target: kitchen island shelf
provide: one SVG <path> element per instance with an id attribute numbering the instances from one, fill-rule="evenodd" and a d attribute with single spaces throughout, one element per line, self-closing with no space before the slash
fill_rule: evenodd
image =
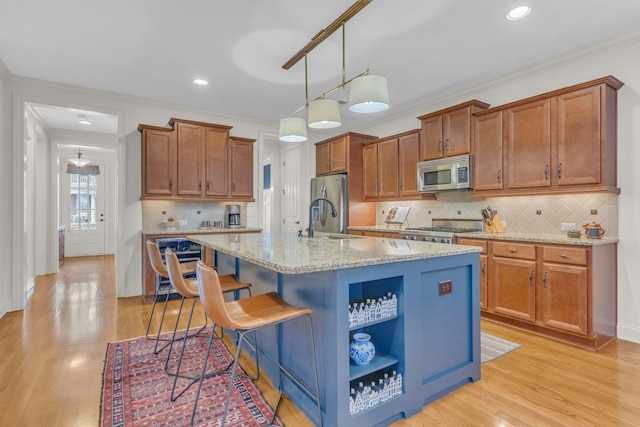
<path id="1" fill-rule="evenodd" d="M 354 331 L 362 329 L 367 327 L 372 326 L 389 321 L 393 320 L 398 318 L 398 315 L 392 315 L 394 316 L 378 319 L 376 320 L 368 323 L 352 326 L 349 327 L 349 331 Z"/>
<path id="2" fill-rule="evenodd" d="M 370 363 L 366 365 L 356 365 L 352 360 L 350 363 L 350 373 L 349 380 L 352 381 L 372 373 L 394 365 L 398 363 L 399 359 L 376 349 L 376 354 Z"/>

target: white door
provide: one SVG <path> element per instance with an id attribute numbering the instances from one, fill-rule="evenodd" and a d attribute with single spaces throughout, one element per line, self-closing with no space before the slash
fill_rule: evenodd
<path id="1" fill-rule="evenodd" d="M 300 212 L 300 148 L 296 147 L 284 152 L 282 166 L 282 211 L 283 215 L 282 228 L 282 232 L 296 232 L 300 229 L 304 229 L 308 226 L 304 224 L 304 218 Z"/>
<path id="2" fill-rule="evenodd" d="M 65 236 L 65 256 L 101 255 L 105 253 L 104 218 L 104 165 L 99 165 L 101 174 L 95 175 L 84 175 L 63 173 L 63 185 L 61 189 L 61 212 L 63 221 L 66 225 Z"/>

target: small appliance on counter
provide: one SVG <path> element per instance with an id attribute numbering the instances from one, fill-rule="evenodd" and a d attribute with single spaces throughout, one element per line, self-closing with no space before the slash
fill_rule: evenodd
<path id="1" fill-rule="evenodd" d="M 224 224 L 224 228 L 242 228 L 241 222 L 240 209 L 240 205 L 225 205 Z"/>

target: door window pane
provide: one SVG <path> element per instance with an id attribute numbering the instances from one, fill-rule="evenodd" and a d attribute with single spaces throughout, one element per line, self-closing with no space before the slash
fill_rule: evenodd
<path id="1" fill-rule="evenodd" d="M 93 175 L 88 175 L 70 174 L 70 230 L 95 230 L 97 217 L 96 208 L 97 176 Z"/>

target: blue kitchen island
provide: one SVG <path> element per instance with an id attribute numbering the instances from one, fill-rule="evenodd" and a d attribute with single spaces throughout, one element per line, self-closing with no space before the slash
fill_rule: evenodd
<path id="1" fill-rule="evenodd" d="M 345 235 L 318 235 L 314 238 L 300 237 L 294 233 L 257 234 L 196 235 L 187 237 L 211 249 L 219 274 L 236 273 L 241 280 L 253 283 L 253 295 L 274 290 L 292 305 L 312 307 L 324 426 L 384 426 L 417 413 L 426 404 L 466 384 L 480 379 L 480 347 L 479 248 L 475 247 Z M 276 387 L 280 387 L 276 366 L 273 361 L 278 353 L 274 334 L 278 333 L 280 362 L 310 389 L 314 390 L 308 323 L 303 319 L 259 332 L 258 339 L 261 366 Z M 349 359 L 349 346 L 355 332 L 369 333 L 377 355 L 368 365 L 358 366 Z M 285 378 L 282 385 L 286 395 L 316 424 L 318 416 L 314 401 L 293 382 Z M 355 403 L 351 393 L 363 397 L 362 387 L 371 387 L 380 394 L 374 399 Z M 353 311 L 355 302 L 358 310 L 368 305 L 376 310 L 376 315 L 359 318 Z"/>

